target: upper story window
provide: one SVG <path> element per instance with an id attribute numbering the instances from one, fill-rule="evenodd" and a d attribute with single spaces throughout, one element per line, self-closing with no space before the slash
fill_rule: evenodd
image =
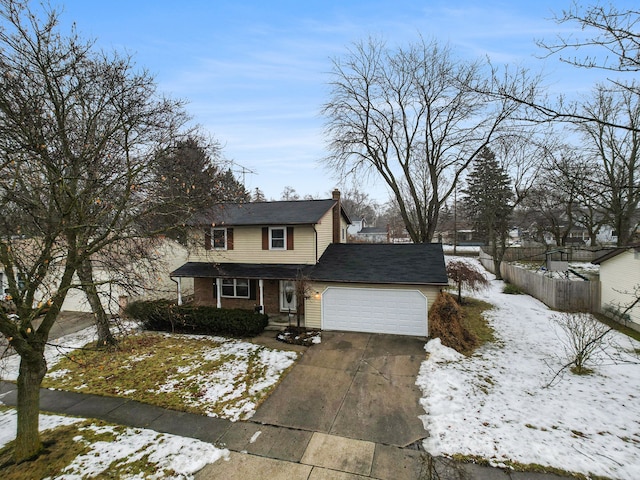
<path id="1" fill-rule="evenodd" d="M 209 228 L 205 230 L 204 241 L 205 250 L 233 250 L 233 228 L 216 227 L 214 228 Z"/>
<path id="2" fill-rule="evenodd" d="M 269 250 L 285 250 L 287 245 L 286 238 L 286 227 L 269 227 Z"/>
<path id="3" fill-rule="evenodd" d="M 287 227 L 265 227 L 262 228 L 262 250 L 294 250 L 294 227 L 291 226 Z"/>
<path id="4" fill-rule="evenodd" d="M 212 233 L 212 245 L 214 249 L 223 250 L 227 249 L 227 228 L 213 228 Z"/>

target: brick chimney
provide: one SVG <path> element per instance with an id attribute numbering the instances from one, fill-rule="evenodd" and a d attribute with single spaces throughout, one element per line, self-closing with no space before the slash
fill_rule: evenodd
<path id="1" fill-rule="evenodd" d="M 333 243 L 340 243 L 341 241 L 341 201 L 340 203 L 341 193 L 337 188 L 332 191 L 332 198 L 336 203 L 333 208 Z"/>

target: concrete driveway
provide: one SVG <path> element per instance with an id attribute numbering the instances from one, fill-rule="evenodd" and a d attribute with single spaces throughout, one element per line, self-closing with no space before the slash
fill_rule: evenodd
<path id="1" fill-rule="evenodd" d="M 403 336 L 344 332 L 322 332 L 322 343 L 309 348 L 272 394 L 258 409 L 251 421 L 328 434 L 402 447 L 428 436 L 418 416 L 425 413 L 419 404 L 420 392 L 415 383 L 420 366 L 425 357 L 424 339 Z"/>

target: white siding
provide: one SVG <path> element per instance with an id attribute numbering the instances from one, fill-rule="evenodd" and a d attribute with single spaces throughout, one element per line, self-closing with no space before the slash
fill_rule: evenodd
<path id="1" fill-rule="evenodd" d="M 637 291 L 633 291 L 640 286 L 640 253 L 631 248 L 624 252 L 603 262 L 600 266 L 601 296 L 601 302 L 603 310 L 607 307 L 612 307 L 622 311 L 636 298 Z M 631 321 L 640 326 L 640 305 L 636 305 L 630 312 Z"/>
<path id="2" fill-rule="evenodd" d="M 407 290 L 416 290 L 421 292 L 427 300 L 428 309 L 432 305 L 436 298 L 441 287 L 437 286 L 424 285 L 370 284 L 336 283 L 324 282 L 310 282 L 310 288 L 311 294 L 309 299 L 305 300 L 305 326 L 312 328 L 322 328 L 322 296 L 326 289 L 330 287 L 364 288 L 392 290 L 396 289 Z"/>
<path id="3" fill-rule="evenodd" d="M 322 329 L 391 334 L 422 336 L 427 336 L 427 299 L 419 290 L 412 289 L 357 288 L 355 287 L 329 287 L 322 294 Z"/>

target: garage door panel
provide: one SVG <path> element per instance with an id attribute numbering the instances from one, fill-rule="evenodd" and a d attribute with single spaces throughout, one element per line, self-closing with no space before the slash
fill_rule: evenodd
<path id="1" fill-rule="evenodd" d="M 323 293 L 322 302 L 322 325 L 324 329 L 425 336 L 427 335 L 427 299 L 419 290 L 412 290 L 366 288 L 330 287 Z"/>

